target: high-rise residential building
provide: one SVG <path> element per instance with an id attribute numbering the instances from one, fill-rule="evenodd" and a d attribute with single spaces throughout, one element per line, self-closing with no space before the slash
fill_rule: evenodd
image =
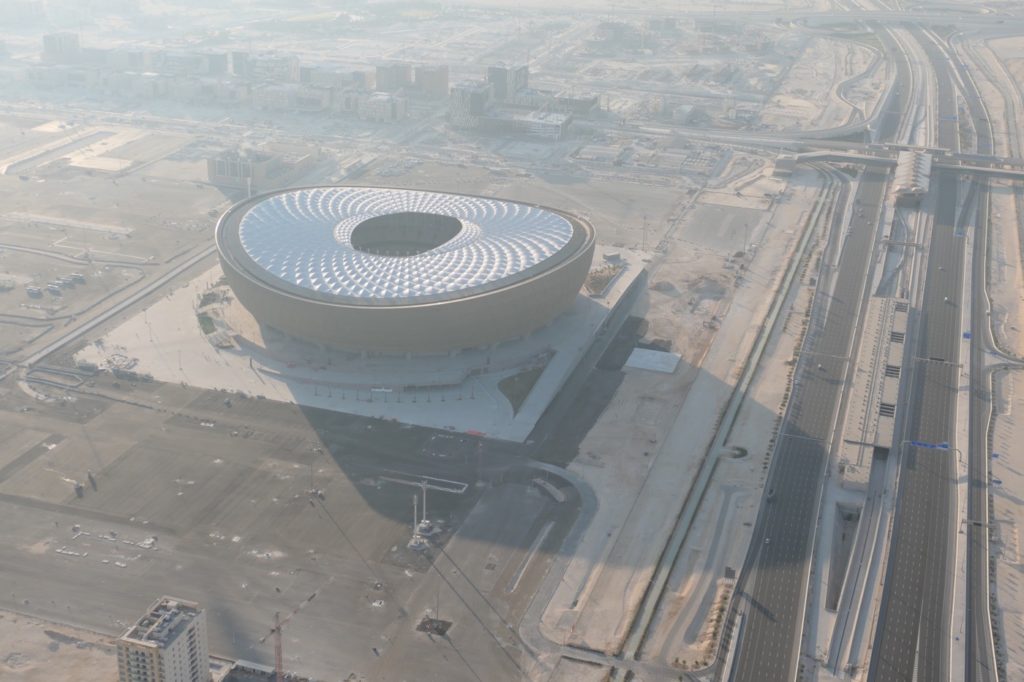
<path id="1" fill-rule="evenodd" d="M 485 113 L 490 103 L 492 88 L 490 84 L 484 81 L 465 81 L 452 86 L 449 104 L 449 120 L 454 127 L 475 127 L 478 122 L 478 118 Z"/>
<path id="2" fill-rule="evenodd" d="M 235 51 L 231 53 L 230 60 L 230 73 L 235 76 L 244 77 L 248 76 L 248 53 L 241 51 Z"/>
<path id="3" fill-rule="evenodd" d="M 379 122 L 395 122 L 405 118 L 407 111 L 407 102 L 405 98 L 391 93 L 376 92 L 361 97 L 358 104 L 358 114 L 361 119 Z"/>
<path id="4" fill-rule="evenodd" d="M 491 84 L 494 100 L 503 101 L 512 97 L 518 92 L 528 87 L 528 65 L 511 66 L 500 64 L 488 67 L 487 80 Z"/>
<path id="5" fill-rule="evenodd" d="M 449 65 L 429 65 L 427 66 L 417 66 L 414 73 L 415 85 L 416 89 L 426 96 L 436 98 L 445 98 L 449 93 Z"/>
<path id="6" fill-rule="evenodd" d="M 398 90 L 412 86 L 413 82 L 413 73 L 412 64 L 397 62 L 395 63 L 381 64 L 376 66 L 376 90 L 386 92 L 394 92 Z"/>
<path id="7" fill-rule="evenodd" d="M 297 56 L 272 53 L 252 54 L 248 55 L 245 62 L 245 76 L 254 81 L 286 83 L 300 82 L 300 62 Z"/>
<path id="8" fill-rule="evenodd" d="M 149 609 L 117 642 L 119 682 L 209 682 L 211 678 L 207 638 L 206 615 L 197 603 L 165 596 L 157 600 Z"/>
<path id="9" fill-rule="evenodd" d="M 75 61 L 80 51 L 79 37 L 76 33 L 64 32 L 43 35 L 43 61 L 49 63 L 67 63 Z"/>

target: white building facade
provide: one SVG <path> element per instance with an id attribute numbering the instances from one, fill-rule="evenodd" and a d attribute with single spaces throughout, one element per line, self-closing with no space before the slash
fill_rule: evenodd
<path id="1" fill-rule="evenodd" d="M 119 677 L 120 682 L 207 682 L 211 681 L 207 635 L 206 614 L 197 603 L 165 596 L 155 602 L 146 613 L 117 642 Z"/>

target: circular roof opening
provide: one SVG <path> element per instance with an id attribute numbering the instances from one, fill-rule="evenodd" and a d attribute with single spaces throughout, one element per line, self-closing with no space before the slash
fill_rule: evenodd
<path id="1" fill-rule="evenodd" d="M 398 257 L 412 256 L 426 252 L 443 245 L 459 234 L 463 226 L 459 219 L 450 216 L 419 212 L 400 212 L 376 216 L 363 221 L 353 228 L 349 238 L 353 249 L 376 255 Z"/>

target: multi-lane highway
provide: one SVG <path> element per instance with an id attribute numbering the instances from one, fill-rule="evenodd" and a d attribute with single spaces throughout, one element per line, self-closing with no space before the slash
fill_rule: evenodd
<path id="1" fill-rule="evenodd" d="M 950 670 L 950 639 L 956 532 L 956 402 L 958 386 L 965 259 L 964 233 L 967 223 L 978 222 L 973 269 L 974 292 L 984 288 L 988 192 L 982 180 L 963 184 L 956 169 L 935 170 L 933 184 L 937 197 L 918 312 L 910 334 L 905 363 L 909 384 L 902 433 L 893 447 L 901 463 L 895 517 L 869 672 L 871 680 L 996 679 L 988 609 L 987 486 L 987 451 L 984 440 L 990 404 L 980 378 L 982 343 L 973 348 L 968 515 L 967 655 L 966 670 Z M 862 298 L 874 226 L 855 219 L 843 250 L 835 289 L 820 333 L 807 338 L 791 405 L 777 444 L 768 490 L 742 577 L 737 605 L 743 619 L 732 680 L 792 680 L 797 673 L 809 567 L 822 480 L 855 332 L 856 313 Z M 976 133 L 976 155 L 992 159 L 991 128 L 966 68 L 940 39 L 915 28 L 911 33 L 926 55 L 935 79 L 935 145 L 958 155 L 966 126 L 959 116 L 957 94 L 962 89 Z M 910 87 L 913 74 L 903 46 L 886 34 L 888 52 L 896 58 L 898 87 L 878 121 L 880 139 L 891 139 L 905 129 L 905 117 L 920 103 Z M 885 176 L 879 171 L 868 174 L 857 195 L 864 206 L 880 205 Z M 971 300 L 973 326 L 985 324 L 984 297 L 976 294 Z M 977 222 L 967 219 L 976 206 Z M 939 446 L 912 445 L 911 441 Z"/>
<path id="2" fill-rule="evenodd" d="M 966 534 L 967 583 L 966 590 L 965 681 L 970 682 L 996 682 L 999 678 L 993 638 L 990 608 L 988 525 L 989 515 L 988 497 L 989 459 L 988 434 L 992 411 L 991 396 L 991 375 L 985 367 L 984 353 L 995 346 L 988 320 L 987 297 L 980 294 L 987 285 L 989 207 L 987 186 L 979 182 L 979 203 L 974 238 L 972 272 L 971 325 L 972 335 L 970 355 L 971 396 L 969 406 L 969 447 Z M 952 59 L 960 80 L 968 90 L 965 94 L 969 111 L 975 127 L 977 154 L 991 154 L 995 152 L 992 125 L 971 77 L 961 60 Z M 1016 119 L 1016 108 L 1010 95 L 1004 95 L 1011 121 Z M 1016 135 L 1010 142 L 1016 147 Z M 1019 147 L 1010 150 L 1019 154 Z"/>
<path id="3" fill-rule="evenodd" d="M 762 507 L 744 569 L 736 606 L 745 619 L 731 679 L 738 681 L 792 680 L 798 667 L 808 577 L 822 483 L 848 367 L 877 229 L 877 220 L 887 180 L 886 171 L 867 171 L 854 201 L 864 209 L 853 217 L 843 248 L 833 292 L 820 291 L 816 297 L 829 305 L 822 325 L 807 336 L 790 404 L 776 447 L 767 487 L 771 496 Z M 883 42 L 896 59 L 897 77 L 891 94 L 878 116 L 878 139 L 891 140 L 903 126 L 904 112 L 911 110 L 911 66 L 892 33 L 882 30 Z"/>
<path id="4" fill-rule="evenodd" d="M 910 117 L 914 115 L 914 95 L 921 86 L 914 77 L 914 72 L 907 53 L 896 33 L 876 25 L 875 32 L 883 46 L 886 56 L 896 61 L 896 75 L 890 92 L 886 95 L 888 99 L 887 104 L 879 113 L 876 122 L 877 129 L 875 139 L 881 141 L 889 141 L 896 140 L 901 129 L 911 125 Z"/>
<path id="5" fill-rule="evenodd" d="M 854 216 L 843 245 L 834 290 L 822 300 L 828 309 L 805 341 L 790 406 L 776 446 L 773 466 L 767 485 L 771 493 L 759 517 L 737 605 L 743 610 L 744 632 L 737 654 L 734 679 L 740 681 L 792 680 L 796 673 L 810 559 L 823 475 L 856 329 L 856 324 L 863 301 L 869 258 L 877 234 L 876 214 L 869 209 Z M 880 171 L 868 171 L 858 188 L 855 201 L 865 207 L 878 207 L 882 201 L 887 175 Z"/>
<path id="6" fill-rule="evenodd" d="M 910 443 L 954 444 L 962 314 L 961 305 L 964 265 L 964 235 L 958 208 L 959 180 L 950 170 L 938 172 L 937 201 L 929 251 L 921 311 L 906 367 L 911 367 L 912 384 L 906 407 L 910 410 L 900 448 L 900 480 L 891 548 L 869 677 L 874 680 L 950 680 L 949 647 L 956 532 L 955 447 L 931 448 Z M 938 145 L 959 152 L 960 132 L 956 93 L 947 57 L 933 40 L 920 31 L 914 31 L 934 70 L 937 89 Z M 974 186 L 962 197 L 964 206 L 970 206 L 978 193 Z"/>
<path id="7" fill-rule="evenodd" d="M 881 681 L 911 681 L 916 667 L 920 680 L 948 680 L 949 593 L 951 586 L 952 531 L 955 497 L 952 449 L 912 446 L 909 440 L 935 444 L 951 443 L 955 422 L 955 403 L 958 374 L 961 276 L 963 261 L 963 239 L 956 234 L 957 177 L 947 171 L 937 179 L 938 203 L 929 252 L 923 304 L 916 337 L 904 366 L 910 368 L 911 384 L 906 436 L 898 446 L 901 459 L 896 518 L 891 539 L 891 549 L 869 678 Z"/>
<path id="8" fill-rule="evenodd" d="M 990 375 L 985 371 L 984 352 L 989 335 L 987 320 L 986 297 L 974 294 L 971 301 L 972 341 L 970 360 L 971 383 L 969 446 L 968 502 L 966 531 L 967 567 L 966 604 L 967 626 L 965 654 L 966 667 L 964 679 L 968 682 L 996 682 L 998 678 L 989 607 L 988 487 L 989 469 L 988 429 L 991 415 Z M 985 285 L 985 275 L 987 267 L 987 228 L 989 209 L 988 202 L 983 199 L 980 203 L 978 225 L 975 236 L 972 291 L 980 291 Z"/>

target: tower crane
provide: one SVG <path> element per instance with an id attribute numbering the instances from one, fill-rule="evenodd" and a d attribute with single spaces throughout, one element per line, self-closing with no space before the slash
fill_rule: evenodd
<path id="1" fill-rule="evenodd" d="M 283 619 L 281 617 L 279 611 L 274 613 L 275 624 L 273 628 L 263 637 L 258 641 L 262 645 L 269 637 L 274 636 L 275 660 L 275 678 L 276 682 L 284 682 L 283 663 L 282 640 L 282 627 L 287 623 L 317 596 L 319 589 L 311 594 L 304 600 Z"/>

